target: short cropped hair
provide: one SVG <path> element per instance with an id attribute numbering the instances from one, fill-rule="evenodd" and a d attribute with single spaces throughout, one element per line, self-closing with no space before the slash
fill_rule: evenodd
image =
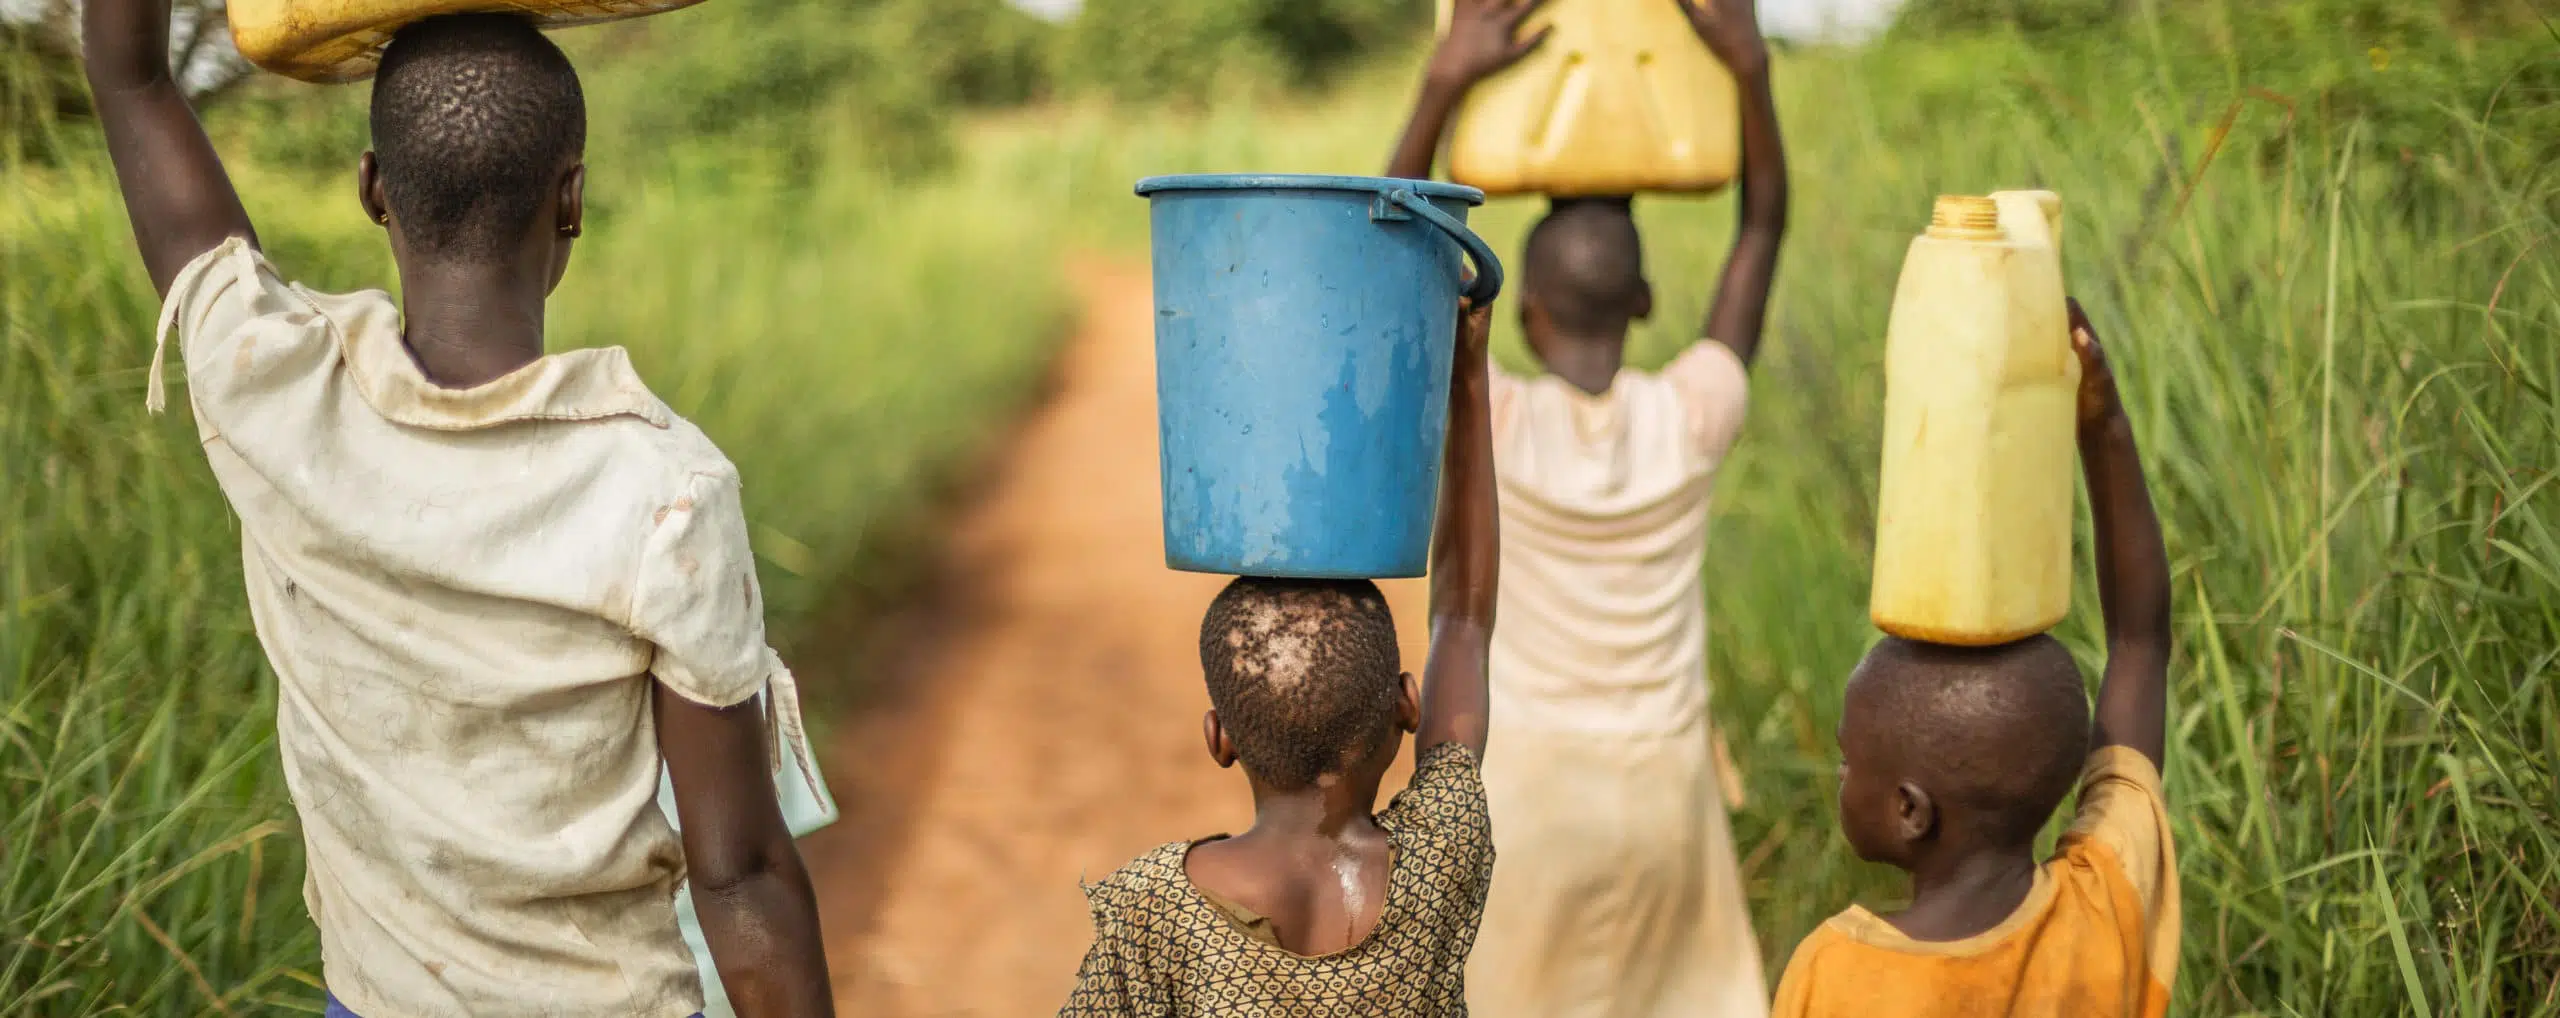
<path id="1" fill-rule="evenodd" d="M 1628 198 L 1564 198 L 1551 201 L 1549 212 L 1533 226 L 1526 241 L 1524 284 L 1550 319 L 1568 331 L 1585 331 L 1621 327 L 1636 313 L 1645 285 L 1641 243 Z"/>
<path id="2" fill-rule="evenodd" d="M 387 201 L 410 245 L 426 254 L 467 258 L 494 258 L 522 237 L 561 173 L 579 159 L 585 142 L 586 116 L 582 87 L 568 58 L 527 19 L 499 13 L 433 17 L 399 29 L 384 53 L 373 86 L 370 116 L 377 165 Z"/>
<path id="3" fill-rule="evenodd" d="M 1876 738 L 1881 755 L 1940 801 L 1980 820 L 1986 837 L 1998 845 L 2029 845 L 2073 788 L 2089 750 L 2091 714 L 2080 670 L 2068 650 L 2051 636 L 2042 634 L 2008 644 L 1979 648 L 1952 647 L 1888 637 L 1870 650 L 1853 676 L 1854 694 L 1871 713 L 1860 722 L 1861 736 Z"/>
<path id="4" fill-rule="evenodd" d="M 1347 765 L 1394 736 L 1400 678 L 1398 648 L 1392 616 L 1379 589 L 1370 581 L 1241 577 L 1231 582 L 1209 605 L 1199 634 L 1201 660 L 1209 696 L 1246 769 L 1261 781 L 1281 789 L 1307 788 L 1324 775 L 1341 773 Z"/>

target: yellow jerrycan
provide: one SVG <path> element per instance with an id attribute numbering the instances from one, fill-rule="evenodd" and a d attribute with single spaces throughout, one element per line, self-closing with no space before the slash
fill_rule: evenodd
<path id="1" fill-rule="evenodd" d="M 1447 156 L 1451 179 L 1495 195 L 1543 193 L 1555 196 L 1613 195 L 1643 192 L 1713 192 L 1736 174 L 1739 149 L 1737 87 L 1729 71 L 1701 42 L 1674 0 L 1552 0 L 1520 27 L 1523 38 L 1551 25 L 1554 33 L 1538 50 L 1475 86 L 1457 115 Z M 1438 0 L 1438 29 L 1448 30 L 1453 0 Z"/>
<path id="2" fill-rule="evenodd" d="M 2059 255 L 2060 197 L 2048 191 L 2012 191 L 1938 198 L 1929 229 L 1911 242 L 1898 284 L 1887 336 L 1885 423 L 1870 613 L 1875 626 L 1896 636 L 1942 644 L 1988 647 L 2051 629 L 2069 612 L 2076 456 L 2076 395 L 2081 369 L 2071 345 Z"/>
<path id="3" fill-rule="evenodd" d="M 647 15 L 692 5 L 700 0 L 228 0 L 228 18 L 238 52 L 264 70 L 315 83 L 350 82 L 371 76 L 383 48 L 397 28 L 429 17 L 462 13 L 511 13 L 530 17 L 547 27 L 589 24 Z"/>

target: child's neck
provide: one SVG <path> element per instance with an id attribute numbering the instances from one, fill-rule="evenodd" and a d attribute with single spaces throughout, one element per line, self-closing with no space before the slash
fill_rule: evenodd
<path id="1" fill-rule="evenodd" d="M 544 314 L 548 281 L 532 277 L 515 266 L 480 264 L 402 266 L 404 342 L 422 371 L 436 385 L 459 390 L 485 384 L 540 359 L 544 352 Z"/>
<path id="2" fill-rule="evenodd" d="M 1255 821 L 1247 836 L 1335 840 L 1375 830 L 1374 813 L 1377 781 L 1329 774 L 1306 788 L 1278 792 L 1255 784 Z"/>
<path id="3" fill-rule="evenodd" d="M 1621 368 L 1626 337 L 1623 328 L 1613 335 L 1575 335 L 1552 329 L 1533 330 L 1528 337 L 1531 351 L 1547 370 L 1583 392 L 1596 396 L 1608 392 Z"/>
<path id="4" fill-rule="evenodd" d="M 1994 928 L 2015 912 L 2033 889 L 2038 869 L 2030 845 L 2011 849 L 1980 849 L 1951 853 L 1944 858 L 1926 860 L 1911 868 L 1912 893 L 1910 906 L 1885 918 L 1906 935 L 1921 941 L 1948 941 L 1973 936 Z"/>

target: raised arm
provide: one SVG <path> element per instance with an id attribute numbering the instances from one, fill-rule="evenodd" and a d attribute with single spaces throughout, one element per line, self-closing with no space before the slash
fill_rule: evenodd
<path id="1" fill-rule="evenodd" d="M 155 287 L 164 297 L 174 276 L 194 258 L 234 235 L 256 240 L 249 218 L 169 65 L 170 0 L 88 0 L 83 16 L 83 47 L 86 72 L 139 247 Z"/>
<path id="2" fill-rule="evenodd" d="M 2076 300 L 2070 306 L 2074 347 L 2084 367 L 2078 402 L 2078 440 L 2093 510 L 2099 587 L 2108 645 L 2107 662 L 2095 709 L 2096 744 L 2133 747 L 2159 766 L 2164 763 L 2168 663 L 2171 649 L 2169 570 L 2160 525 L 2150 498 L 2132 432 L 2104 351 Z"/>
<path id="3" fill-rule="evenodd" d="M 1430 567 L 1430 645 L 1423 678 L 1422 717 L 1416 737 L 1416 752 L 1449 741 L 1461 742 L 1481 759 L 1489 721 L 1488 658 L 1496 604 L 1499 541 L 1490 416 L 1490 383 L 1487 350 L 1492 306 L 1471 309 L 1462 304 L 1449 400 L 1449 423 Z"/>
<path id="4" fill-rule="evenodd" d="M 834 1012 L 814 893 L 775 797 L 761 701 L 753 699 L 724 709 L 703 706 L 659 684 L 654 705 L 660 748 L 670 771 L 693 900 L 720 979 L 739 1018 L 829 1018 Z"/>
<path id="5" fill-rule="evenodd" d="M 1740 223 L 1703 330 L 1704 337 L 1723 343 L 1747 364 L 1754 359 L 1760 339 L 1786 221 L 1789 198 L 1788 174 L 1769 78 L 1767 45 L 1758 28 L 1755 0 L 1668 0 L 1682 5 L 1699 37 L 1733 74 L 1739 90 L 1739 130 L 1741 142 Z"/>
<path id="6" fill-rule="evenodd" d="M 1392 155 L 1386 175 L 1410 179 L 1428 179 L 1450 116 L 1469 90 L 1486 77 L 1526 56 L 1545 41 L 1550 28 L 1522 40 L 1516 30 L 1547 0 L 1453 0 L 1450 27 L 1434 48 L 1413 113 Z"/>

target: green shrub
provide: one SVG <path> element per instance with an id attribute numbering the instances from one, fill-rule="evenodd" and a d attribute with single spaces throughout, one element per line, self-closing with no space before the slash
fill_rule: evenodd
<path id="1" fill-rule="evenodd" d="M 1244 87 L 1274 83 L 1292 86 L 1320 85 L 1357 60 L 1411 43 L 1428 14 L 1429 5 L 1380 0 L 1087 0 L 1060 40 L 1059 74 L 1067 83 L 1127 102 L 1199 106 Z"/>

